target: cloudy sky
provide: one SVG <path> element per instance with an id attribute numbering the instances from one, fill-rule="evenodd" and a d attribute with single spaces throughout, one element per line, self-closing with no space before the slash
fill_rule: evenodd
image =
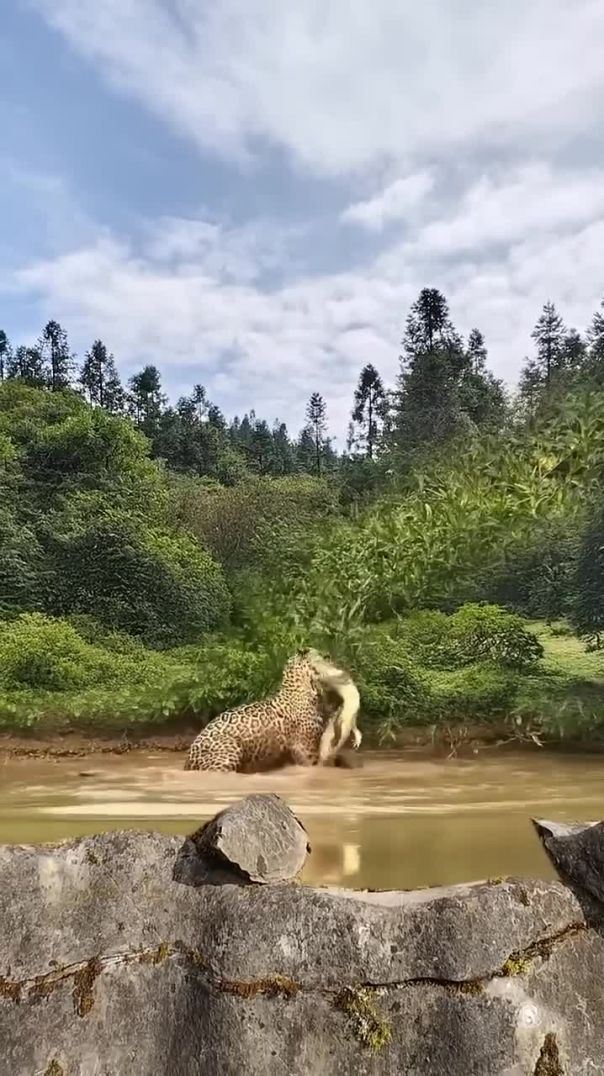
<path id="1" fill-rule="evenodd" d="M 34 339 L 48 316 L 62 321 L 79 353 L 98 335 L 112 348 L 125 377 L 146 362 L 156 362 L 173 397 L 201 380 L 228 415 L 252 406 L 269 421 L 279 416 L 299 427 L 310 391 L 324 391 L 334 432 L 344 434 L 358 370 L 370 360 L 389 381 L 396 374 L 398 346 L 408 307 L 424 284 L 446 292 L 457 327 L 466 334 L 475 324 L 486 333 L 493 370 L 512 383 L 530 345 L 529 333 L 545 299 L 556 301 L 569 324 L 584 328 L 604 294 L 604 5 L 601 0 L 370 0 L 8 0 L 0 10 L 0 324 L 16 343 Z"/>

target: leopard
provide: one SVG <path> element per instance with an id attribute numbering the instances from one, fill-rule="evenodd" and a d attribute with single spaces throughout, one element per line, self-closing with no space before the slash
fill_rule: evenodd
<path id="1" fill-rule="evenodd" d="M 349 676 L 314 650 L 300 650 L 286 664 L 279 690 L 273 696 L 258 702 L 248 703 L 218 715 L 203 728 L 191 745 L 184 770 L 197 770 L 250 773 L 276 769 L 287 765 L 306 766 L 320 765 L 333 757 L 349 737 L 357 748 L 362 736 L 356 725 L 359 695 Z M 341 700 L 340 711 L 330 713 L 326 698 L 329 691 Z"/>

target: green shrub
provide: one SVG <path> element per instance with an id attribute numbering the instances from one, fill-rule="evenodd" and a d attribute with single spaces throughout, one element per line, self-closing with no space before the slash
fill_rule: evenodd
<path id="1" fill-rule="evenodd" d="M 361 646 L 355 652 L 354 674 L 361 694 L 363 714 L 375 719 L 393 719 L 401 723 L 421 719 L 429 710 L 429 699 L 430 691 L 427 677 L 423 675 L 410 656 L 404 641 L 390 637 L 385 630 L 367 631 Z"/>
<path id="2" fill-rule="evenodd" d="M 459 609 L 449 620 L 449 641 L 452 666 L 460 666 L 483 660 L 496 662 L 503 666 L 519 670 L 533 667 L 543 655 L 543 648 L 534 634 L 529 631 L 521 617 L 504 611 L 496 606 L 468 604 Z"/>
<path id="3" fill-rule="evenodd" d="M 569 614 L 573 597 L 578 541 L 577 521 L 572 517 L 544 521 L 537 526 L 534 535 L 514 545 L 506 551 L 503 564 L 498 564 L 478 579 L 475 590 L 489 601 L 515 610 L 530 618 L 543 618 L 549 621 Z"/>
<path id="4" fill-rule="evenodd" d="M 293 542 L 298 562 L 310 528 L 333 515 L 337 509 L 337 491 L 329 481 L 303 476 L 272 479 L 264 477 L 251 478 L 227 489 L 214 484 L 183 481 L 175 484 L 173 494 L 175 515 L 181 524 L 200 539 L 229 571 L 248 569 L 268 563 L 284 568 L 283 559 Z"/>
<path id="5" fill-rule="evenodd" d="M 518 691 L 519 677 L 512 672 L 488 663 L 479 663 L 453 670 L 434 672 L 430 679 L 432 712 L 435 721 L 448 722 L 491 720 L 495 718 L 509 715 Z"/>
<path id="6" fill-rule="evenodd" d="M 167 533 L 154 529 L 145 530 L 134 518 L 115 513 L 97 520 L 82 530 L 74 529 L 60 535 L 54 532 L 49 539 L 49 548 L 53 565 L 54 591 L 48 598 L 49 608 L 57 615 L 89 614 L 104 625 L 140 637 L 151 645 L 166 646 L 195 639 L 225 623 L 230 612 L 230 596 L 221 568 L 195 540 L 185 534 Z"/>
<path id="7" fill-rule="evenodd" d="M 574 582 L 574 595 L 572 603 L 570 618 L 579 635 L 591 641 L 593 645 L 599 646 L 604 630 L 604 507 L 599 506 L 589 524 L 581 542 L 577 558 Z"/>

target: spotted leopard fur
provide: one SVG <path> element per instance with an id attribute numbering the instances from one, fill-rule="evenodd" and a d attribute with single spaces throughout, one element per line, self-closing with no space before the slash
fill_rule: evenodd
<path id="1" fill-rule="evenodd" d="M 314 651 L 306 651 L 298 654 L 286 664 L 280 689 L 272 698 L 238 707 L 215 718 L 203 729 L 192 743 L 185 766 L 186 770 L 257 772 L 289 764 L 311 766 L 325 760 L 329 754 L 321 744 L 326 725 L 325 685 L 333 690 L 334 684 L 325 680 L 325 670 L 329 668 L 331 677 L 341 671 L 330 665 L 320 666 L 324 660 Z M 344 723 L 350 732 L 351 722 L 347 718 Z M 330 742 L 341 738 L 334 732 Z M 326 726 L 339 719 L 332 716 Z M 352 723 L 356 731 L 356 711 Z"/>

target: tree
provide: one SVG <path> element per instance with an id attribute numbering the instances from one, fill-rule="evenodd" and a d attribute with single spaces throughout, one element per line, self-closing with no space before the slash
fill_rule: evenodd
<path id="1" fill-rule="evenodd" d="M 484 337 L 479 329 L 475 328 L 471 330 L 468 339 L 466 353 L 467 354 L 469 367 L 473 373 L 483 373 L 485 369 L 488 353 Z"/>
<path id="2" fill-rule="evenodd" d="M 3 381 L 7 375 L 7 368 L 12 354 L 9 340 L 4 330 L 0 330 L 0 381 Z"/>
<path id="3" fill-rule="evenodd" d="M 531 335 L 536 344 L 537 353 L 536 362 L 541 372 L 545 387 L 549 386 L 553 377 L 564 365 L 564 341 L 566 333 L 562 317 L 557 312 L 555 306 L 551 301 L 544 304 L 542 313 L 539 318 Z"/>
<path id="4" fill-rule="evenodd" d="M 587 350 L 587 344 L 579 332 L 575 329 L 571 327 L 565 334 L 562 345 L 562 366 L 569 375 L 569 380 L 582 370 L 585 361 Z"/>
<path id="5" fill-rule="evenodd" d="M 287 475 L 292 474 L 295 468 L 294 459 L 294 450 L 289 437 L 286 424 L 277 421 L 272 430 L 273 447 L 274 473 L 280 475 Z"/>
<path id="6" fill-rule="evenodd" d="M 461 409 L 476 427 L 495 429 L 503 425 L 506 414 L 506 397 L 502 382 L 495 377 L 486 367 L 488 353 L 483 334 L 475 327 L 469 334 L 466 351 L 466 362 L 461 370 L 458 389 L 458 397 Z"/>
<path id="7" fill-rule="evenodd" d="M 69 386 L 74 367 L 74 359 L 69 349 L 67 335 L 58 322 L 51 320 L 46 325 L 43 331 L 40 347 L 43 358 L 47 360 L 50 370 L 50 387 L 52 391 L 58 391 Z"/>
<path id="8" fill-rule="evenodd" d="M 576 564 L 573 605 L 571 613 L 571 619 L 575 628 L 579 634 L 593 641 L 596 646 L 601 646 L 601 638 L 604 633 L 604 507 L 601 503 L 594 513 L 581 541 Z"/>
<path id="9" fill-rule="evenodd" d="M 205 387 L 200 384 L 196 384 L 194 387 L 190 398 L 195 410 L 196 416 L 198 421 L 201 422 L 208 412 L 209 404 Z"/>
<path id="10" fill-rule="evenodd" d="M 125 396 L 115 364 L 114 356 L 108 353 L 105 344 L 100 340 L 96 340 L 85 357 L 79 380 L 88 396 L 91 403 L 97 405 L 114 414 L 120 413 L 123 409 Z"/>
<path id="11" fill-rule="evenodd" d="M 310 426 L 305 426 L 300 432 L 295 449 L 295 455 L 297 470 L 306 474 L 313 474 L 316 470 L 316 451 L 313 431 Z"/>
<path id="12" fill-rule="evenodd" d="M 405 449 L 415 449 L 427 443 L 445 440 L 459 428 L 462 415 L 457 389 L 460 376 L 468 364 L 462 341 L 451 321 L 446 299 L 436 288 L 424 288 L 411 308 L 402 344 L 403 351 L 392 420 L 395 440 Z"/>
<path id="13" fill-rule="evenodd" d="M 12 379 L 18 379 L 34 387 L 47 387 L 48 383 L 47 371 L 40 348 L 21 345 L 7 358 L 6 377 Z"/>
<path id="14" fill-rule="evenodd" d="M 362 369 L 355 393 L 352 417 L 353 423 L 357 425 L 352 430 L 352 443 L 362 448 L 370 460 L 374 458 L 376 448 L 383 426 L 386 410 L 386 399 L 384 387 L 379 374 L 372 364 L 368 364 Z"/>
<path id="15" fill-rule="evenodd" d="M 306 411 L 306 415 L 313 439 L 315 460 L 315 467 L 317 476 L 321 475 L 323 458 L 326 438 L 327 418 L 325 401 L 319 392 L 314 392 L 311 396 Z"/>
<path id="16" fill-rule="evenodd" d="M 141 372 L 132 376 L 129 381 L 130 393 L 129 404 L 131 413 L 146 435 L 153 439 L 158 430 L 159 420 L 166 400 L 161 391 L 161 381 L 158 369 L 153 365 L 147 365 Z"/>
<path id="17" fill-rule="evenodd" d="M 596 385 L 601 386 L 604 382 L 604 313 L 599 310 L 594 315 L 590 326 L 587 332 L 587 349 L 586 372 L 590 380 Z M 601 304 L 601 311 L 604 311 L 604 298 Z"/>

